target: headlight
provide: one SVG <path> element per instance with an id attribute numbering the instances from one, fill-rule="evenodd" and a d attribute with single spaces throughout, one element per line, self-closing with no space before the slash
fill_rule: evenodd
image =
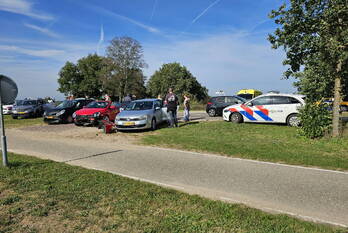
<path id="1" fill-rule="evenodd" d="M 59 116 L 65 113 L 65 110 L 61 110 L 60 112 L 56 113 L 56 116 Z"/>
<path id="2" fill-rule="evenodd" d="M 97 118 L 102 114 L 99 112 L 97 112 L 93 114 L 93 117 Z"/>
<path id="3" fill-rule="evenodd" d="M 144 116 L 139 117 L 140 120 L 147 120 L 147 115 L 142 115 Z"/>
<path id="4" fill-rule="evenodd" d="M 226 113 L 229 112 L 229 109 L 226 109 L 222 112 Z"/>
<path id="5" fill-rule="evenodd" d="M 73 118 L 76 118 L 76 113 L 75 111 L 72 115 Z"/>
<path id="6" fill-rule="evenodd" d="M 33 111 L 32 109 L 28 109 L 30 110 L 26 110 L 25 113 L 29 113 Z"/>
<path id="7" fill-rule="evenodd" d="M 17 111 L 18 110 L 13 110 L 13 114 L 14 112 L 16 115 Z"/>

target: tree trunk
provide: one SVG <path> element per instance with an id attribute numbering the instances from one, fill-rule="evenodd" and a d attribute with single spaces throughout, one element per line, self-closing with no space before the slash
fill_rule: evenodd
<path id="1" fill-rule="evenodd" d="M 341 79 L 339 75 L 341 71 L 342 67 L 342 62 L 343 61 L 339 60 L 336 70 L 337 76 L 335 77 L 334 94 L 333 113 L 333 118 L 332 123 L 333 127 L 332 136 L 335 137 L 339 137 L 341 133 L 340 126 L 340 121 L 339 112 L 340 104 L 342 100 L 341 91 L 342 87 L 341 83 Z"/>

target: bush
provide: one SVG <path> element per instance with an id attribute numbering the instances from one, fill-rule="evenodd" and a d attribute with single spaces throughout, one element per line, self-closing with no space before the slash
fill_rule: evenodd
<path id="1" fill-rule="evenodd" d="M 299 128 L 300 135 L 313 139 L 322 137 L 330 131 L 331 127 L 332 117 L 327 105 L 322 103 L 318 104 L 319 103 L 307 103 L 300 111 L 299 117 L 301 122 L 300 130 Z"/>

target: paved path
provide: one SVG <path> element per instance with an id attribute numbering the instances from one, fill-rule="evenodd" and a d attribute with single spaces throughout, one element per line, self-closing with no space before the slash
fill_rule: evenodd
<path id="1" fill-rule="evenodd" d="M 46 137 L 34 137 L 26 131 L 7 130 L 9 149 L 15 152 L 37 156 L 84 167 L 106 171 L 172 188 L 193 194 L 198 194 L 210 198 L 231 202 L 245 203 L 249 206 L 272 212 L 285 213 L 309 220 L 329 223 L 342 226 L 348 226 L 348 173 L 283 165 L 230 158 L 219 156 L 148 147 L 144 147 L 124 144 L 120 145 L 99 141 L 83 140 L 68 140 Z"/>

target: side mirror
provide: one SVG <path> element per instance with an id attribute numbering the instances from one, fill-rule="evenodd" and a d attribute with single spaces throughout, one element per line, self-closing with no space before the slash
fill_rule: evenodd
<path id="1" fill-rule="evenodd" d="M 160 110 L 162 108 L 158 107 L 155 107 L 155 110 Z"/>
<path id="2" fill-rule="evenodd" d="M 254 105 L 252 104 L 254 103 L 250 102 L 246 105 L 252 107 Z"/>

